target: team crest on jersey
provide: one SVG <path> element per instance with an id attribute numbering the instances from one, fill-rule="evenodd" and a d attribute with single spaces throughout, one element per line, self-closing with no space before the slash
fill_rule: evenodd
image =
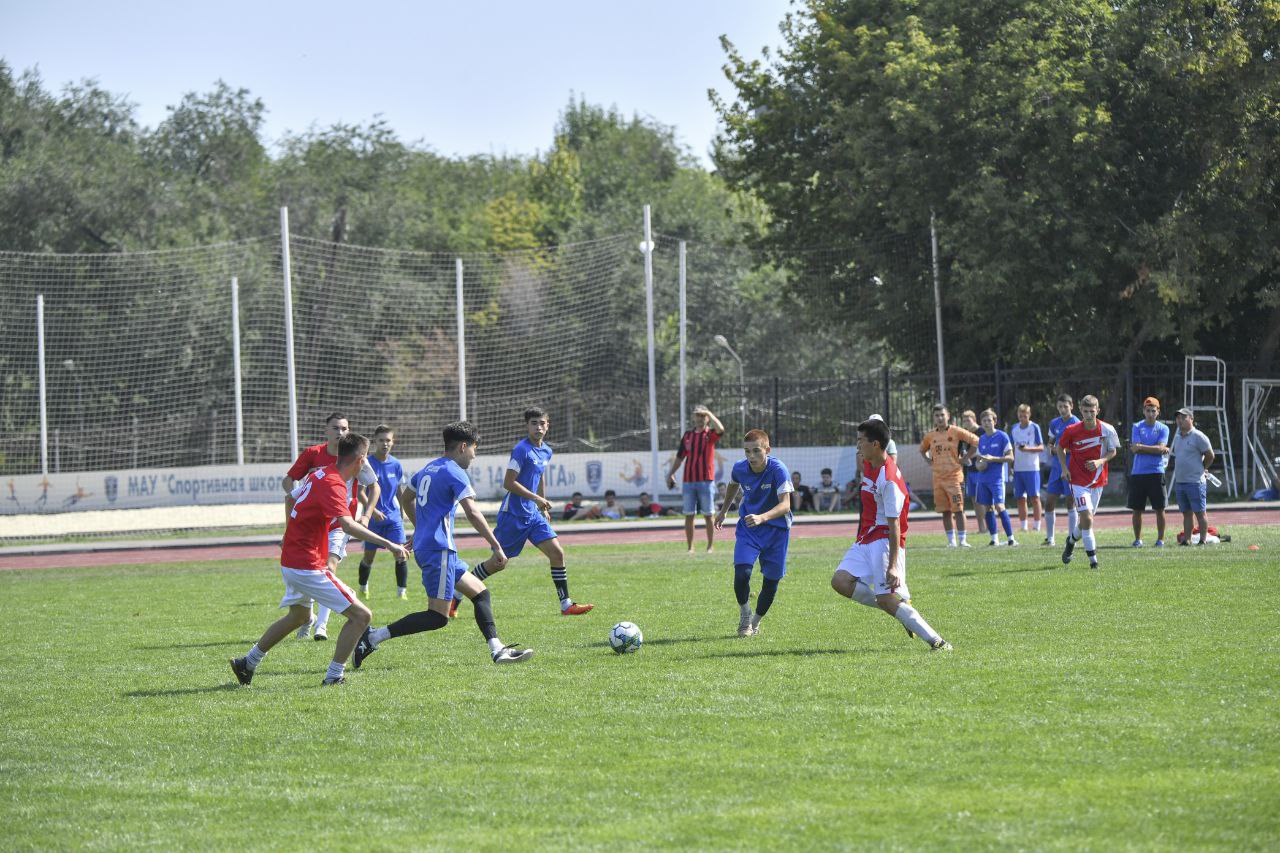
<path id="1" fill-rule="evenodd" d="M 594 493 L 598 493 L 603 481 L 603 467 L 602 462 L 594 460 L 586 462 L 586 477 L 589 488 Z"/>
<path id="2" fill-rule="evenodd" d="M 114 476 L 108 476 L 104 478 L 104 492 L 109 502 L 115 502 L 118 495 L 118 478 Z"/>

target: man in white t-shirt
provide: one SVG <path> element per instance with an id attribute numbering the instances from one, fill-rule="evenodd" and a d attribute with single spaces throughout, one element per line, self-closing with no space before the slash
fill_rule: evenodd
<path id="1" fill-rule="evenodd" d="M 1034 530 L 1039 531 L 1041 526 L 1040 479 L 1040 455 L 1045 450 L 1040 426 L 1031 420 L 1031 407 L 1025 403 L 1019 405 L 1017 411 L 1018 422 L 1007 430 L 1014 446 L 1014 464 L 1013 468 L 1014 494 L 1017 498 L 1018 512 L 1022 531 L 1028 531 L 1028 503 L 1033 511 Z"/>

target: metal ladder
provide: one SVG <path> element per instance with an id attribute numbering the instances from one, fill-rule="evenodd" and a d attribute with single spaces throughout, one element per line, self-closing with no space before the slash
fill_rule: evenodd
<path id="1" fill-rule="evenodd" d="M 1239 495 L 1226 406 L 1227 385 L 1226 362 L 1214 356 L 1186 356 L 1184 368 L 1185 394 L 1185 405 L 1193 411 L 1197 420 L 1201 419 L 1201 413 L 1210 414 L 1215 418 L 1220 443 L 1219 454 L 1224 466 L 1224 478 L 1227 494 L 1232 497 Z"/>

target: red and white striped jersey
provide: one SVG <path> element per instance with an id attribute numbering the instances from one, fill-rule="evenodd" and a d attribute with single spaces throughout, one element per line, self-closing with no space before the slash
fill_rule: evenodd
<path id="1" fill-rule="evenodd" d="M 905 547 L 909 509 L 908 490 L 895 461 L 892 457 L 886 455 L 884 465 L 874 468 L 868 460 L 863 462 L 863 477 L 860 496 L 861 510 L 857 543 L 866 543 L 889 538 L 889 518 L 899 518 L 899 545 Z"/>

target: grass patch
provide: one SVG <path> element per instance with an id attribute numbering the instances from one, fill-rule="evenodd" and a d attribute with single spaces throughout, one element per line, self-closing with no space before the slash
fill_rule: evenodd
<path id="1" fill-rule="evenodd" d="M 738 640 L 728 554 L 688 559 L 677 531 L 669 545 L 570 546 L 570 583 L 576 598 L 598 604 L 588 617 L 559 618 L 545 559 L 531 551 L 490 582 L 501 636 L 538 649 L 529 665 L 492 666 L 466 604 L 449 629 L 390 642 L 340 689 L 318 686 L 333 645 L 289 640 L 270 653 L 250 689 L 236 689 L 226 659 L 243 653 L 274 616 L 281 583 L 272 562 L 196 563 L 0 573 L 0 591 L 18 618 L 4 623 L 8 651 L 0 670 L 0 814 L 11 848 L 121 847 L 302 848 L 318 843 L 343 848 L 791 847 L 1263 849 L 1280 837 L 1280 593 L 1276 584 L 1280 528 L 1231 526 L 1235 542 L 1222 547 L 1130 550 L 1128 530 L 1101 533 L 1103 570 L 1061 566 L 1056 549 L 945 549 L 924 535 L 909 548 L 909 576 L 917 607 L 957 648 L 953 655 L 930 654 L 885 615 L 838 598 L 827 585 L 847 539 L 798 539 L 792 543 L 789 573 L 758 637 Z M 384 554 L 374 572 L 375 625 L 425 604 L 394 600 L 390 563 Z M 641 625 L 647 642 L 636 656 L 615 656 L 604 642 L 609 626 L 625 618 Z"/>

